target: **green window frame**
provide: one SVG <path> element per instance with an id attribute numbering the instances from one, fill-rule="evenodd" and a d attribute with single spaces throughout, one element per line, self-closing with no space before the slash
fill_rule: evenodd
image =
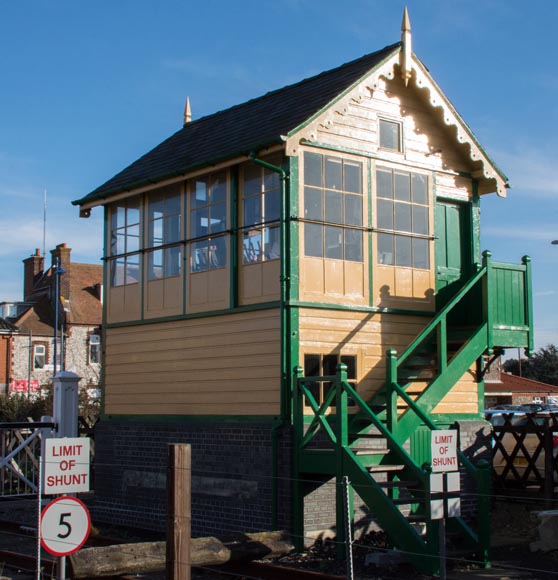
<path id="1" fill-rule="evenodd" d="M 357 356 L 355 355 L 330 353 L 332 354 L 322 354 L 306 353 L 304 356 L 304 377 L 322 377 L 335 375 L 338 364 L 342 363 L 347 366 L 347 376 L 348 382 L 356 391 L 357 385 Z M 308 381 L 308 388 L 320 406 L 324 401 L 331 388 L 333 388 L 333 383 L 328 381 Z M 351 398 L 348 404 L 353 405 Z M 308 402 L 304 403 L 309 406 Z"/>
<path id="2" fill-rule="evenodd" d="M 242 263 L 246 265 L 279 259 L 280 255 L 280 230 L 279 226 L 281 199 L 281 183 L 279 174 L 271 169 L 250 162 L 242 167 L 242 227 L 243 231 L 242 248 Z M 281 163 L 280 159 L 274 159 L 269 161 L 277 166 Z"/>
<path id="3" fill-rule="evenodd" d="M 377 258 L 379 264 L 426 270 L 430 270 L 430 200 L 428 178 L 425 174 L 381 167 L 376 170 L 376 202 Z"/>
<path id="4" fill-rule="evenodd" d="M 367 228 L 363 228 L 363 166 L 361 162 L 330 155 L 326 155 L 310 152 L 304 152 L 304 249 L 305 256 L 359 262 L 363 262 L 363 231 Z"/>

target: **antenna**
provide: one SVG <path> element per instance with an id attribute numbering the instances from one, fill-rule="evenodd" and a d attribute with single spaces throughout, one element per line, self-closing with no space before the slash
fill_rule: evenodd
<path id="1" fill-rule="evenodd" d="M 44 189 L 44 198 L 43 219 L 43 257 L 47 256 L 46 255 L 46 231 L 47 199 L 47 191 L 48 190 Z"/>

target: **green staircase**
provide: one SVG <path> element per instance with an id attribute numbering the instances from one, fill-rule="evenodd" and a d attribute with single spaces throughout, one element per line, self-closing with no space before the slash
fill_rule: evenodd
<path id="1" fill-rule="evenodd" d="M 301 367 L 295 368 L 293 410 L 295 446 L 295 525 L 299 537 L 303 538 L 303 493 L 301 481 L 312 476 L 335 476 L 337 485 L 337 537 L 340 542 L 344 540 L 342 481 L 345 477 L 395 546 L 423 573 L 436 574 L 439 570 L 439 522 L 430 518 L 430 466 L 424 459 L 424 450 L 414 450 L 413 438 L 417 432 L 432 431 L 439 428 L 434 410 L 460 378 L 475 364 L 478 376 L 483 372 L 483 355 L 497 354 L 505 347 L 524 347 L 529 352 L 533 349 L 530 261 L 524 257 L 522 265 L 492 263 L 490 253 L 484 252 L 482 266 L 443 308 L 400 356 L 394 349 L 387 352 L 385 385 L 370 401 L 364 401 L 348 381 L 345 364 L 338 365 L 336 376 L 304 377 Z M 457 537 L 458 544 L 485 566 L 489 566 L 490 466 L 484 461 L 475 465 L 459 452 L 460 470 L 476 483 L 477 503 L 477 521 L 471 524 L 459 517 L 447 520 L 448 531 Z M 330 381 L 332 386 L 320 405 L 312 393 L 312 382 Z"/>

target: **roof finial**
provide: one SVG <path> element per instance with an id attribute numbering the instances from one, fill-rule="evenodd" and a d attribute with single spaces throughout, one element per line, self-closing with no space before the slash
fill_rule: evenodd
<path id="1" fill-rule="evenodd" d="M 187 95 L 184 111 L 184 118 L 183 122 L 185 126 L 188 122 L 191 122 L 192 118 L 189 98 Z"/>
<path id="2" fill-rule="evenodd" d="M 401 74 L 406 86 L 412 74 L 411 67 L 412 48 L 411 29 L 407 6 L 405 6 L 403 15 L 401 31 L 402 31 L 401 38 L 402 47 L 400 60 Z"/>

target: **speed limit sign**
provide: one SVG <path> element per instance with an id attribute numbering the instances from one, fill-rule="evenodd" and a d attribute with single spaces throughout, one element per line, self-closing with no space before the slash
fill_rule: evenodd
<path id="1" fill-rule="evenodd" d="M 42 511 L 40 523 L 40 534 L 41 544 L 46 551 L 55 556 L 66 556 L 72 554 L 81 548 L 89 535 L 91 525 L 90 514 L 83 502 L 72 496 L 62 496 L 50 502 Z"/>

